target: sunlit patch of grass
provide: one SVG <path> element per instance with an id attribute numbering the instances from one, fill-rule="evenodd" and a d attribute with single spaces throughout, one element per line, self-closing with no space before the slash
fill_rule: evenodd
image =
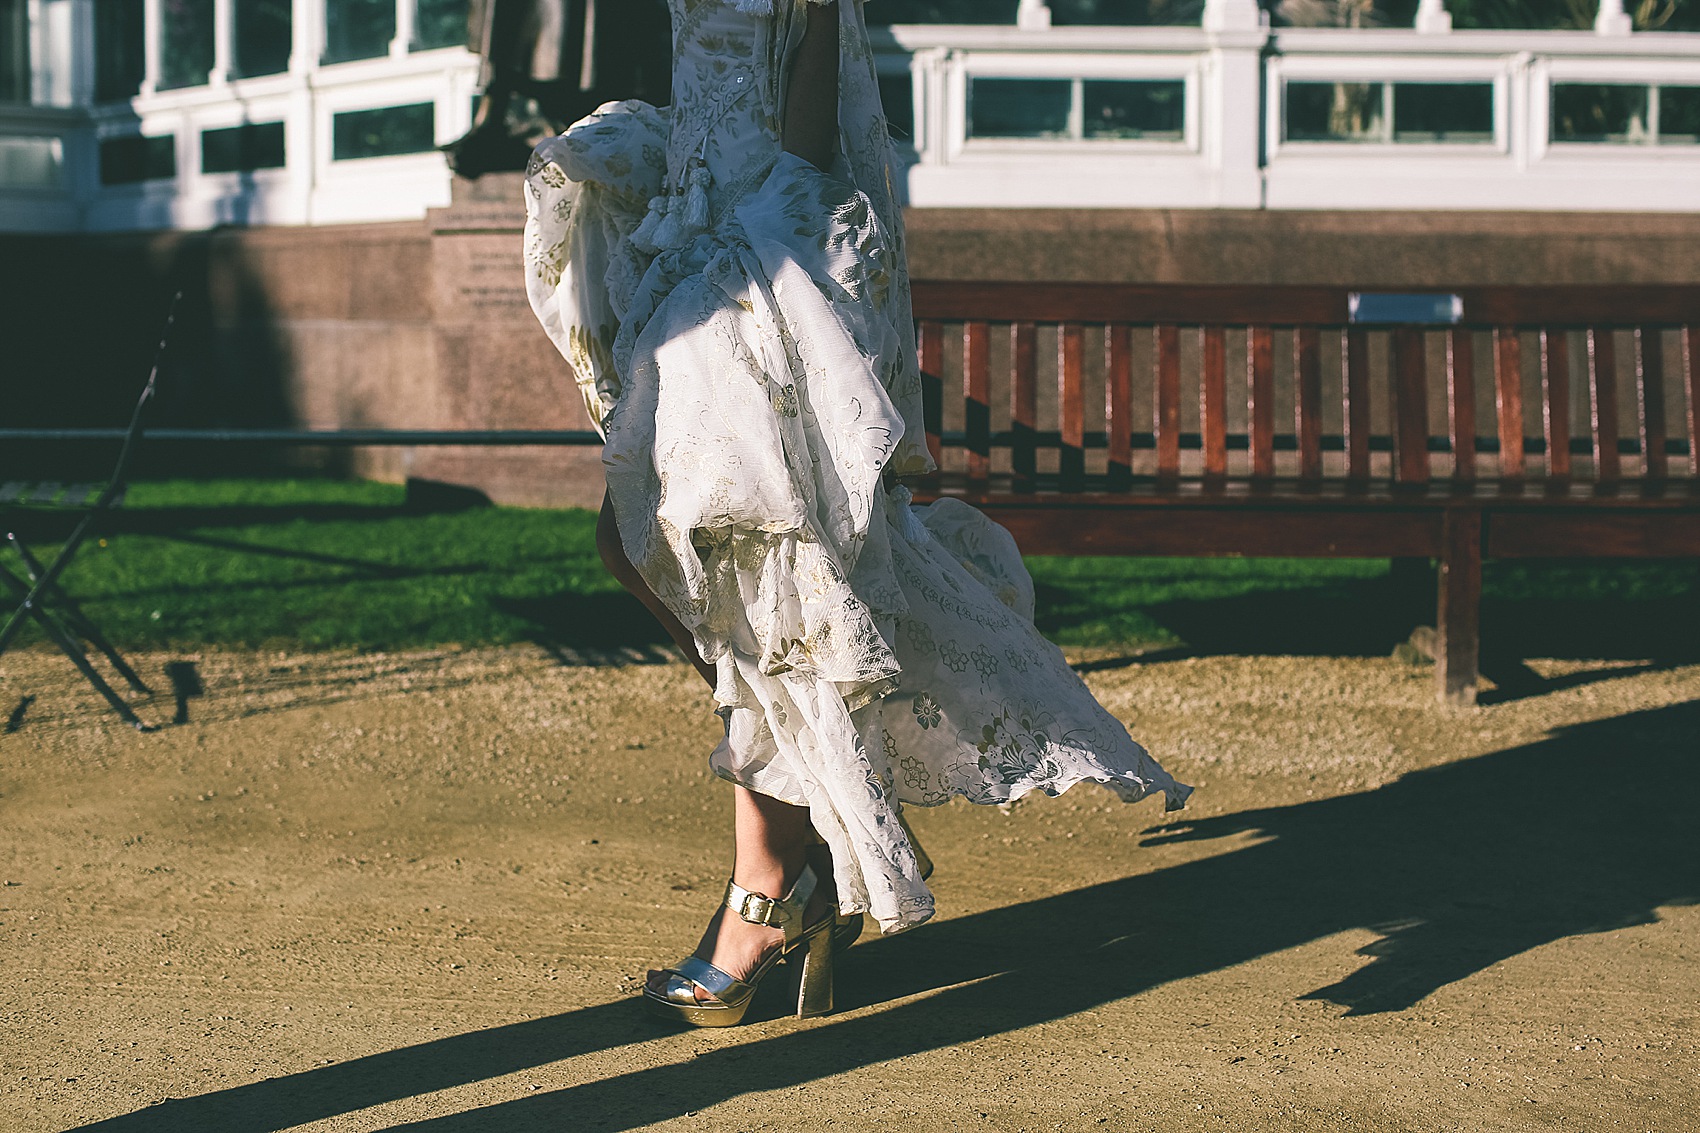
<path id="1" fill-rule="evenodd" d="M 606 573 L 595 550 L 593 512 L 493 507 L 435 513 L 410 510 L 399 485 L 324 479 L 219 479 L 135 484 L 122 515 L 125 529 L 103 543 L 88 543 L 63 580 L 91 616 L 123 648 L 191 649 L 204 646 L 387 649 L 447 644 L 486 645 L 533 639 L 641 644 L 660 640 L 655 626 Z M 1110 558 L 1034 556 L 1028 559 L 1038 591 L 1038 623 L 1052 639 L 1071 647 L 1175 645 L 1190 636 L 1233 641 L 1237 625 L 1256 621 L 1259 646 L 1274 648 L 1304 635 L 1315 618 L 1384 619 L 1388 633 L 1404 633 L 1403 612 L 1388 617 L 1387 560 Z M 1690 610 L 1700 589 L 1700 563 L 1494 563 L 1485 576 L 1487 618 L 1545 627 L 1557 609 L 1600 624 L 1618 624 L 1624 611 L 1644 613 L 1651 625 Z M 1420 618 L 1424 596 L 1417 593 L 1413 609 Z"/>

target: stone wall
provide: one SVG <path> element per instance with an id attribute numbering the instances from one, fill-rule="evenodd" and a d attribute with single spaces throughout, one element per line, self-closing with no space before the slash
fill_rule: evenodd
<path id="1" fill-rule="evenodd" d="M 454 204 L 419 223 L 74 237 L 0 237 L 0 330 L 9 349 L 0 380 L 0 421 L 10 424 L 89 424 L 121 421 L 143 374 L 169 291 L 180 281 L 188 292 L 161 412 L 172 423 L 433 429 L 585 429 L 588 425 L 572 375 L 538 328 L 525 299 L 520 251 L 519 179 L 512 174 L 457 184 Z M 1597 214 L 1190 211 L 919 210 L 909 218 L 911 261 L 916 277 L 1210 283 L 1277 282 L 1406 287 L 1502 283 L 1700 282 L 1700 216 Z M 317 454 L 330 467 L 388 480 L 411 476 L 478 487 L 505 504 L 595 506 L 603 491 L 595 448 L 520 449 L 422 448 Z"/>

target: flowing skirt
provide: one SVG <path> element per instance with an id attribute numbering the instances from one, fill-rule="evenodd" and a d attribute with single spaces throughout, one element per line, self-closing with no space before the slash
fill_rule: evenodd
<path id="1" fill-rule="evenodd" d="M 1159 791 L 1173 810 L 1190 794 L 1133 741 L 1033 625 L 1033 586 L 1009 533 L 963 502 L 947 498 L 921 508 L 890 477 L 927 468 L 902 259 L 862 193 L 800 159 L 783 154 L 705 229 L 658 248 L 646 247 L 645 204 L 660 184 L 665 121 L 644 103 L 612 104 L 538 149 L 527 175 L 527 278 L 534 310 L 578 377 L 592 416 L 606 436 L 605 471 L 623 548 L 646 582 L 692 633 L 703 658 L 714 666 L 727 735 L 710 759 L 720 777 L 806 808 L 833 855 L 842 909 L 868 912 L 887 933 L 926 921 L 934 906 L 897 815 L 903 805 L 935 806 L 957 795 L 978 803 L 1008 802 L 1037 789 L 1053 796 L 1080 782 L 1100 782 L 1129 802 Z"/>

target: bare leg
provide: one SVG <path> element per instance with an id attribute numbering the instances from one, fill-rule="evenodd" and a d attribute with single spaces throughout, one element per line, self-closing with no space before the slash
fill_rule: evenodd
<path id="1" fill-rule="evenodd" d="M 780 898 L 788 893 L 802 871 L 809 848 L 811 830 L 807 810 L 740 787 L 734 787 L 735 858 L 732 875 L 737 884 L 753 892 Z M 694 953 L 739 980 L 752 973 L 764 957 L 782 945 L 785 934 L 779 929 L 750 924 L 727 913 L 723 905 L 713 916 Z M 824 876 L 804 915 L 808 924 L 825 915 L 832 890 L 830 876 Z M 658 994 L 664 990 L 667 976 L 651 969 L 647 982 Z M 699 1001 L 713 1001 L 700 987 L 697 991 Z"/>
<path id="2" fill-rule="evenodd" d="M 812 832 L 807 810 L 740 787 L 734 787 L 734 826 L 735 848 L 733 878 L 741 887 L 771 897 L 783 897 L 790 891 L 803 867 Z M 715 670 L 701 659 L 691 634 L 648 588 L 627 557 L 620 542 L 611 503 L 605 498 L 597 529 L 598 551 L 611 574 L 655 615 L 711 687 L 715 684 Z M 747 923 L 736 917 L 725 917 L 723 908 L 715 913 L 695 953 L 736 978 L 746 977 L 769 951 L 783 943 L 783 931 Z M 830 878 L 823 875 L 821 887 L 807 914 L 811 920 L 821 915 L 831 892 Z M 659 992 L 666 980 L 658 971 L 650 971 L 649 982 Z M 699 990 L 699 998 L 710 998 Z"/>
<path id="3" fill-rule="evenodd" d="M 611 501 L 605 496 L 598 520 L 596 532 L 597 547 L 603 563 L 621 585 L 648 608 L 712 689 L 716 683 L 715 669 L 701 658 L 691 634 L 649 588 L 625 553 L 619 536 Z"/>

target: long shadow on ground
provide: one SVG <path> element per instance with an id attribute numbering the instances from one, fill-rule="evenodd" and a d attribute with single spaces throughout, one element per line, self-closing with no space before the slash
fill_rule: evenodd
<path id="1" fill-rule="evenodd" d="M 1337 581 L 1314 587 L 1259 590 L 1242 595 L 1156 602 L 1140 610 L 1193 654 L 1320 656 L 1385 656 L 1418 625 L 1435 623 L 1433 588 L 1377 578 Z M 1613 659 L 1679 664 L 1700 662 L 1700 636 L 1692 631 L 1700 621 L 1700 571 L 1686 570 L 1693 578 L 1679 577 L 1673 565 L 1670 578 L 1660 580 L 1663 592 L 1645 596 L 1607 592 L 1590 595 L 1565 593 L 1562 580 L 1551 584 L 1558 596 L 1541 598 L 1526 591 L 1543 588 L 1540 580 L 1522 585 L 1520 593 L 1495 595 L 1492 569 L 1482 608 L 1483 647 L 1490 655 L 1590 660 Z M 1040 585 L 1038 595 L 1038 626 L 1050 636 L 1066 636 L 1079 624 L 1101 616 L 1102 605 L 1076 590 Z M 1612 582 L 1611 569 L 1595 567 L 1602 590 Z"/>
<path id="2" fill-rule="evenodd" d="M 1158 827 L 1151 840 L 1209 842 L 1253 831 L 1262 840 L 1205 859 L 938 924 L 856 948 L 843 964 L 841 1005 L 887 1008 L 569 1088 L 399 1127 L 443 1133 L 616 1133 L 683 1115 L 749 1093 L 785 1088 L 1053 1020 L 1177 981 L 1289 950 L 1346 930 L 1368 929 L 1381 937 L 1356 973 L 1309 994 L 1359 1015 L 1400 1010 L 1503 959 L 1570 936 L 1657 921 L 1659 907 L 1700 901 L 1700 700 L 1571 728 L 1541 742 L 1420 772 L 1360 794 Z M 623 1001 L 448 1038 L 158 1106 L 84 1127 L 109 1133 L 263 1133 L 591 1053 L 644 1042 L 658 1033 L 633 1002 Z"/>
<path id="3" fill-rule="evenodd" d="M 1691 627 L 1700 624 L 1700 575 L 1691 564 L 1660 564 L 1651 586 L 1640 586 L 1631 574 L 1594 563 L 1540 564 L 1548 573 L 1507 579 L 1496 595 L 1494 565 L 1489 564 L 1489 592 L 1482 604 L 1480 671 L 1495 686 L 1481 695 L 1481 704 L 1498 703 L 1647 671 L 1700 663 L 1700 638 Z M 1411 636 L 1414 627 L 1435 624 L 1433 578 L 1339 580 L 1314 587 L 1261 590 L 1241 595 L 1157 602 L 1141 608 L 1141 613 L 1180 643 L 1154 651 L 1100 658 L 1080 666 L 1082 671 L 1110 669 L 1191 655 L 1386 656 Z M 1093 616 L 1089 594 L 1040 585 L 1038 598 L 1040 627 L 1050 634 L 1067 634 L 1078 620 Z M 1541 677 L 1525 658 L 1643 662 L 1638 666 L 1608 665 L 1554 678 Z"/>

